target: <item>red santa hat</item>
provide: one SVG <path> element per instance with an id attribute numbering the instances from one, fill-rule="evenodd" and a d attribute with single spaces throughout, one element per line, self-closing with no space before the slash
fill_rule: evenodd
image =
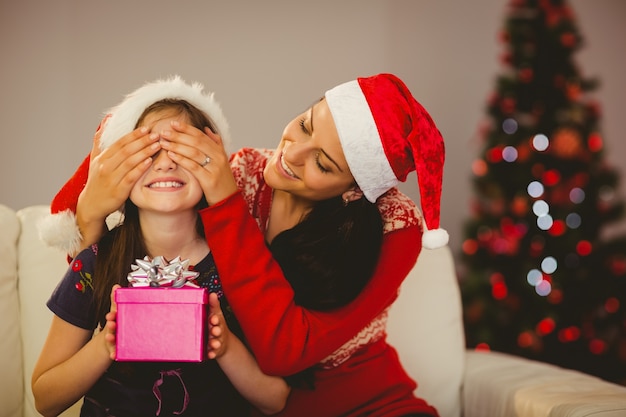
<path id="1" fill-rule="evenodd" d="M 428 112 L 416 101 L 407 87 L 399 78 L 391 74 L 379 74 L 374 76 L 358 79 L 336 86 L 324 94 L 333 117 L 348 165 L 359 187 L 370 202 L 375 202 L 377 198 L 400 182 L 404 182 L 410 172 L 416 171 L 420 193 L 420 201 L 424 217 L 422 245 L 426 248 L 432 249 L 447 245 L 448 233 L 440 227 L 440 204 L 445 153 L 443 138 Z"/>
<path id="2" fill-rule="evenodd" d="M 126 96 L 121 103 L 105 112 L 109 116 L 104 123 L 100 141 L 100 149 L 106 149 L 123 136 L 134 130 L 137 122 L 144 110 L 153 103 L 165 99 L 178 99 L 186 101 L 207 115 L 226 145 L 230 140 L 229 126 L 219 103 L 215 100 L 213 92 L 205 92 L 202 84 L 196 82 L 189 84 L 176 75 L 168 78 L 148 83 Z M 76 223 L 75 215 L 78 198 L 86 183 L 89 171 L 90 159 L 89 154 L 83 161 L 71 178 L 67 181 L 54 198 L 50 207 L 51 213 L 40 221 L 39 226 L 40 238 L 48 245 L 59 248 L 67 253 L 74 253 L 80 246 L 82 238 Z"/>

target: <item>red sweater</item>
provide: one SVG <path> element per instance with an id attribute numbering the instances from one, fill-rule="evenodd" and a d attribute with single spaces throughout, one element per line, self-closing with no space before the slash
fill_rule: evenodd
<path id="1" fill-rule="evenodd" d="M 400 285 L 415 263 L 421 249 L 421 215 L 412 201 L 395 189 L 379 199 L 378 205 L 384 220 L 384 234 L 382 250 L 375 274 L 357 299 L 345 306 L 328 312 L 309 310 L 295 304 L 293 290 L 265 243 L 264 234 L 270 208 L 272 191 L 263 181 L 262 172 L 272 151 L 264 150 L 242 149 L 231 158 L 231 165 L 241 191 L 221 202 L 201 211 L 207 241 L 214 255 L 226 297 L 242 327 L 247 340 L 261 368 L 268 374 L 288 376 L 315 365 L 315 390 L 293 389 L 286 408 L 279 416 L 316 417 L 345 416 L 379 416 L 390 417 L 422 412 L 438 415 L 434 408 L 412 394 L 417 385 L 402 368 L 395 350 L 386 343 L 385 325 L 387 309 L 396 298 Z"/>

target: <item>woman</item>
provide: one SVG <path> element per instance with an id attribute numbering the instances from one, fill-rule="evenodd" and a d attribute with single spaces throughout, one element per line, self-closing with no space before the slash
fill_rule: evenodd
<path id="1" fill-rule="evenodd" d="M 200 184 L 188 171 L 171 160 L 164 151 L 154 156 L 151 166 L 134 185 L 124 205 L 124 222 L 107 233 L 95 244 L 79 253 L 47 303 L 54 314 L 48 337 L 33 372 L 32 388 L 37 408 L 43 415 L 56 415 L 84 396 L 81 416 L 205 416 L 208 409 L 211 415 L 227 417 L 249 415 L 252 404 L 267 415 L 283 409 L 289 390 L 284 379 L 263 374 L 247 348 L 230 329 L 237 322 L 228 309 L 222 314 L 220 303 L 227 307 L 213 259 L 204 237 L 198 212 L 206 204 Z M 131 264 L 147 255 L 151 258 L 159 256 L 171 261 L 179 256 L 193 265 L 195 285 L 209 289 L 211 312 L 207 358 L 214 359 L 200 362 L 115 362 L 115 306 L 112 294 L 118 286 L 129 286 L 128 274 Z M 128 131 L 137 128 L 156 133 L 176 121 L 207 131 L 226 131 L 221 112 L 210 95 L 205 95 L 198 85 L 189 86 L 177 78 L 148 84 L 136 91 L 114 110 L 112 123 L 105 128 L 113 130 L 121 125 Z"/>
<path id="2" fill-rule="evenodd" d="M 347 82 L 327 91 L 323 99 L 289 123 L 276 151 L 243 149 L 228 159 L 218 136 L 207 133 L 214 141 L 200 141 L 205 134 L 181 123 L 161 132 L 160 145 L 175 162 L 189 170 L 202 185 L 209 207 L 201 211 L 207 242 L 212 248 L 225 291 L 250 346 L 262 369 L 270 374 L 296 377 L 285 409 L 279 416 L 380 416 L 437 415 L 436 410 L 412 394 L 417 385 L 402 368 L 394 349 L 385 342 L 386 311 L 397 296 L 398 288 L 415 263 L 422 246 L 436 247 L 447 243 L 447 234 L 439 227 L 439 206 L 444 155 L 443 141 L 433 121 L 399 78 L 386 73 Z M 106 184 L 87 186 L 78 210 L 79 224 L 88 234 L 101 227 L 104 212 L 86 202 L 104 200 L 117 204 Z M 415 169 L 419 176 L 423 219 L 413 202 L 393 187 Z M 118 150 L 126 155 L 148 155 L 150 151 L 141 138 L 121 138 Z M 138 156 L 132 169 L 122 169 L 117 161 L 106 166 L 120 178 L 131 179 L 141 167 Z M 372 207 L 377 207 L 381 230 L 370 230 Z M 52 212 L 61 212 L 67 205 L 53 203 Z M 114 158 L 102 152 L 96 158 Z M 354 244 L 368 251 L 351 250 Z M 332 266 L 330 275 L 322 272 Z M 329 218 L 332 226 L 324 228 Z"/>

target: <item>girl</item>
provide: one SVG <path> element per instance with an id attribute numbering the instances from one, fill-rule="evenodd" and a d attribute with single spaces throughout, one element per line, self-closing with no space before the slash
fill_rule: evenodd
<path id="1" fill-rule="evenodd" d="M 393 74 L 380 74 L 343 83 L 327 91 L 322 99 L 287 125 L 276 150 L 243 149 L 228 158 L 219 137 L 207 132 L 212 141 L 204 140 L 205 134 L 186 124 L 175 123 L 161 133 L 160 147 L 199 180 L 210 207 L 200 211 L 207 241 L 213 249 L 225 292 L 262 370 L 271 374 L 288 376 L 293 388 L 282 416 L 437 416 L 436 410 L 414 394 L 417 385 L 405 372 L 394 349 L 385 340 L 386 315 L 404 278 L 414 265 L 422 247 L 438 247 L 447 243 L 447 233 L 438 228 L 444 152 L 443 139 L 427 111 L 416 101 L 404 83 Z M 85 202 L 105 200 L 112 208 L 119 198 L 104 181 L 86 185 L 76 215 L 81 228 L 96 235 L 107 212 Z M 112 176 L 130 181 L 142 170 L 140 160 L 151 153 L 147 142 L 139 132 L 121 139 L 115 151 L 136 157 L 133 167 L 118 167 L 111 152 L 94 152 L 94 160 L 109 161 L 105 168 Z M 423 217 L 413 202 L 394 187 L 412 171 L 418 171 Z M 71 181 L 52 202 L 53 214 L 72 207 L 61 202 Z"/>
<path id="2" fill-rule="evenodd" d="M 47 339 L 33 373 L 32 387 L 37 409 L 44 415 L 57 415 L 84 396 L 81 416 L 166 416 L 171 415 L 194 416 L 244 416 L 250 413 L 250 403 L 268 415 L 283 409 L 289 389 L 283 378 L 265 376 L 239 337 L 232 334 L 226 322 L 236 331 L 236 321 L 222 296 L 221 301 L 226 316 L 225 323 L 218 298 L 222 293 L 214 261 L 203 235 L 198 210 L 206 205 L 201 186 L 193 175 L 170 158 L 165 151 L 154 156 L 151 165 L 133 186 L 124 207 L 124 222 L 104 236 L 98 243 L 78 254 L 48 302 L 49 308 L 55 313 Z M 115 362 L 115 305 L 112 301 L 114 288 L 128 285 L 126 277 L 134 260 L 146 256 L 162 256 L 169 261 L 177 256 L 189 260 L 199 274 L 197 284 L 210 289 L 210 337 L 208 357 L 216 359 L 195 363 L 175 363 Z M 136 127 L 143 132 L 155 135 L 174 122 L 192 126 L 202 131 L 217 131 L 207 114 L 211 114 L 221 121 L 221 111 L 213 104 L 212 96 L 198 95 L 199 86 L 190 87 L 177 78 L 145 86 L 127 99 L 112 115 L 110 129 L 115 130 L 117 120 L 126 113 L 129 102 L 135 107 L 160 96 L 167 96 L 149 105 L 136 121 Z M 210 110 L 206 114 L 179 96 L 200 102 L 201 108 Z M 93 334 L 98 325 L 103 330 Z"/>

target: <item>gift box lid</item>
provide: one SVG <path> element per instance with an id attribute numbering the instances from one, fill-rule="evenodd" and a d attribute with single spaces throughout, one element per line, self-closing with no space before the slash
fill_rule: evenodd
<path id="1" fill-rule="evenodd" d="M 115 292 L 115 299 L 116 303 L 165 303 L 188 304 L 208 304 L 208 292 L 206 288 L 181 287 L 182 288 L 164 287 L 127 287 L 125 288 L 118 288 Z"/>

